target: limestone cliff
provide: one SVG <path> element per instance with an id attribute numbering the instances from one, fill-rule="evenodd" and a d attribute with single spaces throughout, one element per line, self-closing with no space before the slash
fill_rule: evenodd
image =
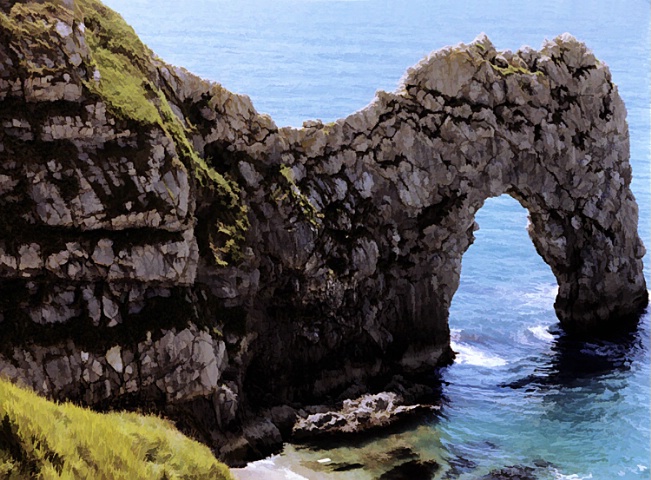
<path id="1" fill-rule="evenodd" d="M 332 124 L 308 121 L 302 129 L 278 128 L 270 118 L 257 113 L 248 99 L 161 61 L 145 47 L 120 17 L 94 0 L 0 2 L 0 327 L 2 334 L 0 373 L 56 398 L 71 398 L 97 407 L 146 405 L 166 412 L 208 442 L 227 455 L 248 414 L 255 409 L 333 399 L 354 384 L 361 391 L 371 379 L 397 373 L 425 371 L 451 360 L 447 311 L 459 281 L 461 258 L 473 240 L 474 215 L 487 198 L 508 193 L 530 211 L 530 237 L 560 283 L 555 308 L 565 329 L 581 334 L 604 333 L 634 321 L 648 302 L 641 260 L 645 251 L 637 233 L 637 206 L 630 190 L 631 173 L 625 108 L 607 68 L 582 44 L 567 34 L 545 44 L 541 50 L 497 51 L 486 37 L 437 51 L 408 71 L 397 93 L 380 92 L 368 107 Z M 245 430 L 238 446 L 254 445 L 261 432 Z M 268 422 L 263 434 L 279 441 L 278 426 Z"/>

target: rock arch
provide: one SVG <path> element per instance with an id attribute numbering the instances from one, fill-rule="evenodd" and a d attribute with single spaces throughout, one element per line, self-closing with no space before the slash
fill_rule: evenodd
<path id="1" fill-rule="evenodd" d="M 571 36 L 565 35 L 545 44 L 541 51 L 497 52 L 485 36 L 471 43 L 438 51 L 408 71 L 397 94 L 379 92 L 372 105 L 334 124 L 307 123 L 302 130 L 281 129 L 278 133 L 281 164 L 295 191 L 315 210 L 310 229 L 294 228 L 293 241 L 274 233 L 274 227 L 255 229 L 261 236 L 260 250 L 291 267 L 286 272 L 295 286 L 282 292 L 297 318 L 309 318 L 306 337 L 313 358 L 333 366 L 331 378 L 344 379 L 351 366 L 318 348 L 329 338 L 352 339 L 352 345 L 341 339 L 332 351 L 347 358 L 393 358 L 405 370 L 428 368 L 448 359 L 448 310 L 459 281 L 461 257 L 473 240 L 474 216 L 486 199 L 506 193 L 517 199 L 530 212 L 529 234 L 539 254 L 552 269 L 560 287 L 554 308 L 566 331 L 587 335 L 611 332 L 637 318 L 648 301 L 641 260 L 645 250 L 637 234 L 637 206 L 630 190 L 631 173 L 626 112 L 607 67 Z M 286 349 L 272 342 L 274 352 L 262 356 L 266 365 L 279 363 L 291 371 Z M 292 321 L 282 340 L 297 337 Z"/>

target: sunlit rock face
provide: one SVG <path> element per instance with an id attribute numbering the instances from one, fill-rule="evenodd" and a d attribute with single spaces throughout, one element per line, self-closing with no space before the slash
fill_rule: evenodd
<path id="1" fill-rule="evenodd" d="M 570 35 L 561 36 L 537 50 L 497 51 L 486 37 L 435 52 L 407 72 L 397 93 L 380 92 L 368 107 L 334 123 L 306 122 L 302 129 L 278 128 L 269 117 L 257 113 L 249 100 L 156 59 L 116 15 L 93 0 L 50 4 L 22 3 L 0 7 L 0 327 L 3 333 L 0 372 L 55 398 L 73 398 L 92 405 L 151 405 L 170 414 L 212 444 L 255 448 L 253 439 L 226 440 L 226 431 L 239 429 L 245 412 L 286 403 L 326 403 L 337 396 L 359 396 L 374 378 L 428 370 L 451 360 L 447 311 L 459 283 L 461 257 L 473 241 L 474 216 L 487 198 L 508 193 L 530 211 L 530 238 L 559 281 L 556 312 L 567 331 L 606 334 L 635 319 L 648 302 L 642 267 L 644 248 L 637 233 L 637 206 L 630 190 L 631 174 L 626 112 L 607 67 Z M 270 423 L 258 437 L 280 438 L 277 427 Z"/>

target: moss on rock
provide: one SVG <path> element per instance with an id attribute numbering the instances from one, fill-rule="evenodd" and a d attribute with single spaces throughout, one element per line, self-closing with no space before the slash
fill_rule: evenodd
<path id="1" fill-rule="evenodd" d="M 100 74 L 99 87 L 94 87 L 89 81 L 89 89 L 97 88 L 97 93 L 108 101 L 116 114 L 123 118 L 141 123 L 158 125 L 174 140 L 177 153 L 185 165 L 189 166 L 199 187 L 216 200 L 217 219 L 207 228 L 213 261 L 218 265 L 223 266 L 241 259 L 241 245 L 249 225 L 246 207 L 241 204 L 239 188 L 236 183 L 212 168 L 193 147 L 188 136 L 193 132 L 192 126 L 184 126 L 172 110 L 164 93 L 156 84 L 151 59 L 153 54 L 139 39 L 131 27 L 116 13 L 95 0 L 80 0 L 79 4 L 82 16 L 92 32 L 87 34 L 89 46 Z"/>
<path id="2" fill-rule="evenodd" d="M 99 76 L 91 75 L 85 85 L 92 91 L 107 101 L 116 116 L 146 124 L 163 124 L 161 116 L 153 101 L 157 97 L 155 84 L 151 81 L 150 60 L 152 53 L 139 39 L 133 29 L 116 13 L 95 0 L 78 0 L 77 5 L 76 20 L 84 22 L 87 42 L 91 52 L 91 67 L 95 67 Z"/>

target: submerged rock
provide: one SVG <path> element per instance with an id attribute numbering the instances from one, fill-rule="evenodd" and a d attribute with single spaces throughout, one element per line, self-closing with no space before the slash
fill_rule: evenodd
<path id="1" fill-rule="evenodd" d="M 332 471 L 337 472 L 343 472 L 361 469 L 365 468 L 364 467 L 364 465 L 360 463 L 337 463 L 339 464 L 334 464 L 332 467 Z"/>
<path id="2" fill-rule="evenodd" d="M 493 470 L 488 474 L 481 477 L 481 480 L 537 480 L 538 477 L 535 475 L 536 469 L 532 467 L 520 465 L 515 465 Z"/>
<path id="3" fill-rule="evenodd" d="M 379 478 L 379 480 L 390 480 L 427 479 L 433 478 L 434 474 L 439 470 L 440 466 L 434 461 L 423 461 L 411 460 L 396 466 L 384 473 Z"/>

